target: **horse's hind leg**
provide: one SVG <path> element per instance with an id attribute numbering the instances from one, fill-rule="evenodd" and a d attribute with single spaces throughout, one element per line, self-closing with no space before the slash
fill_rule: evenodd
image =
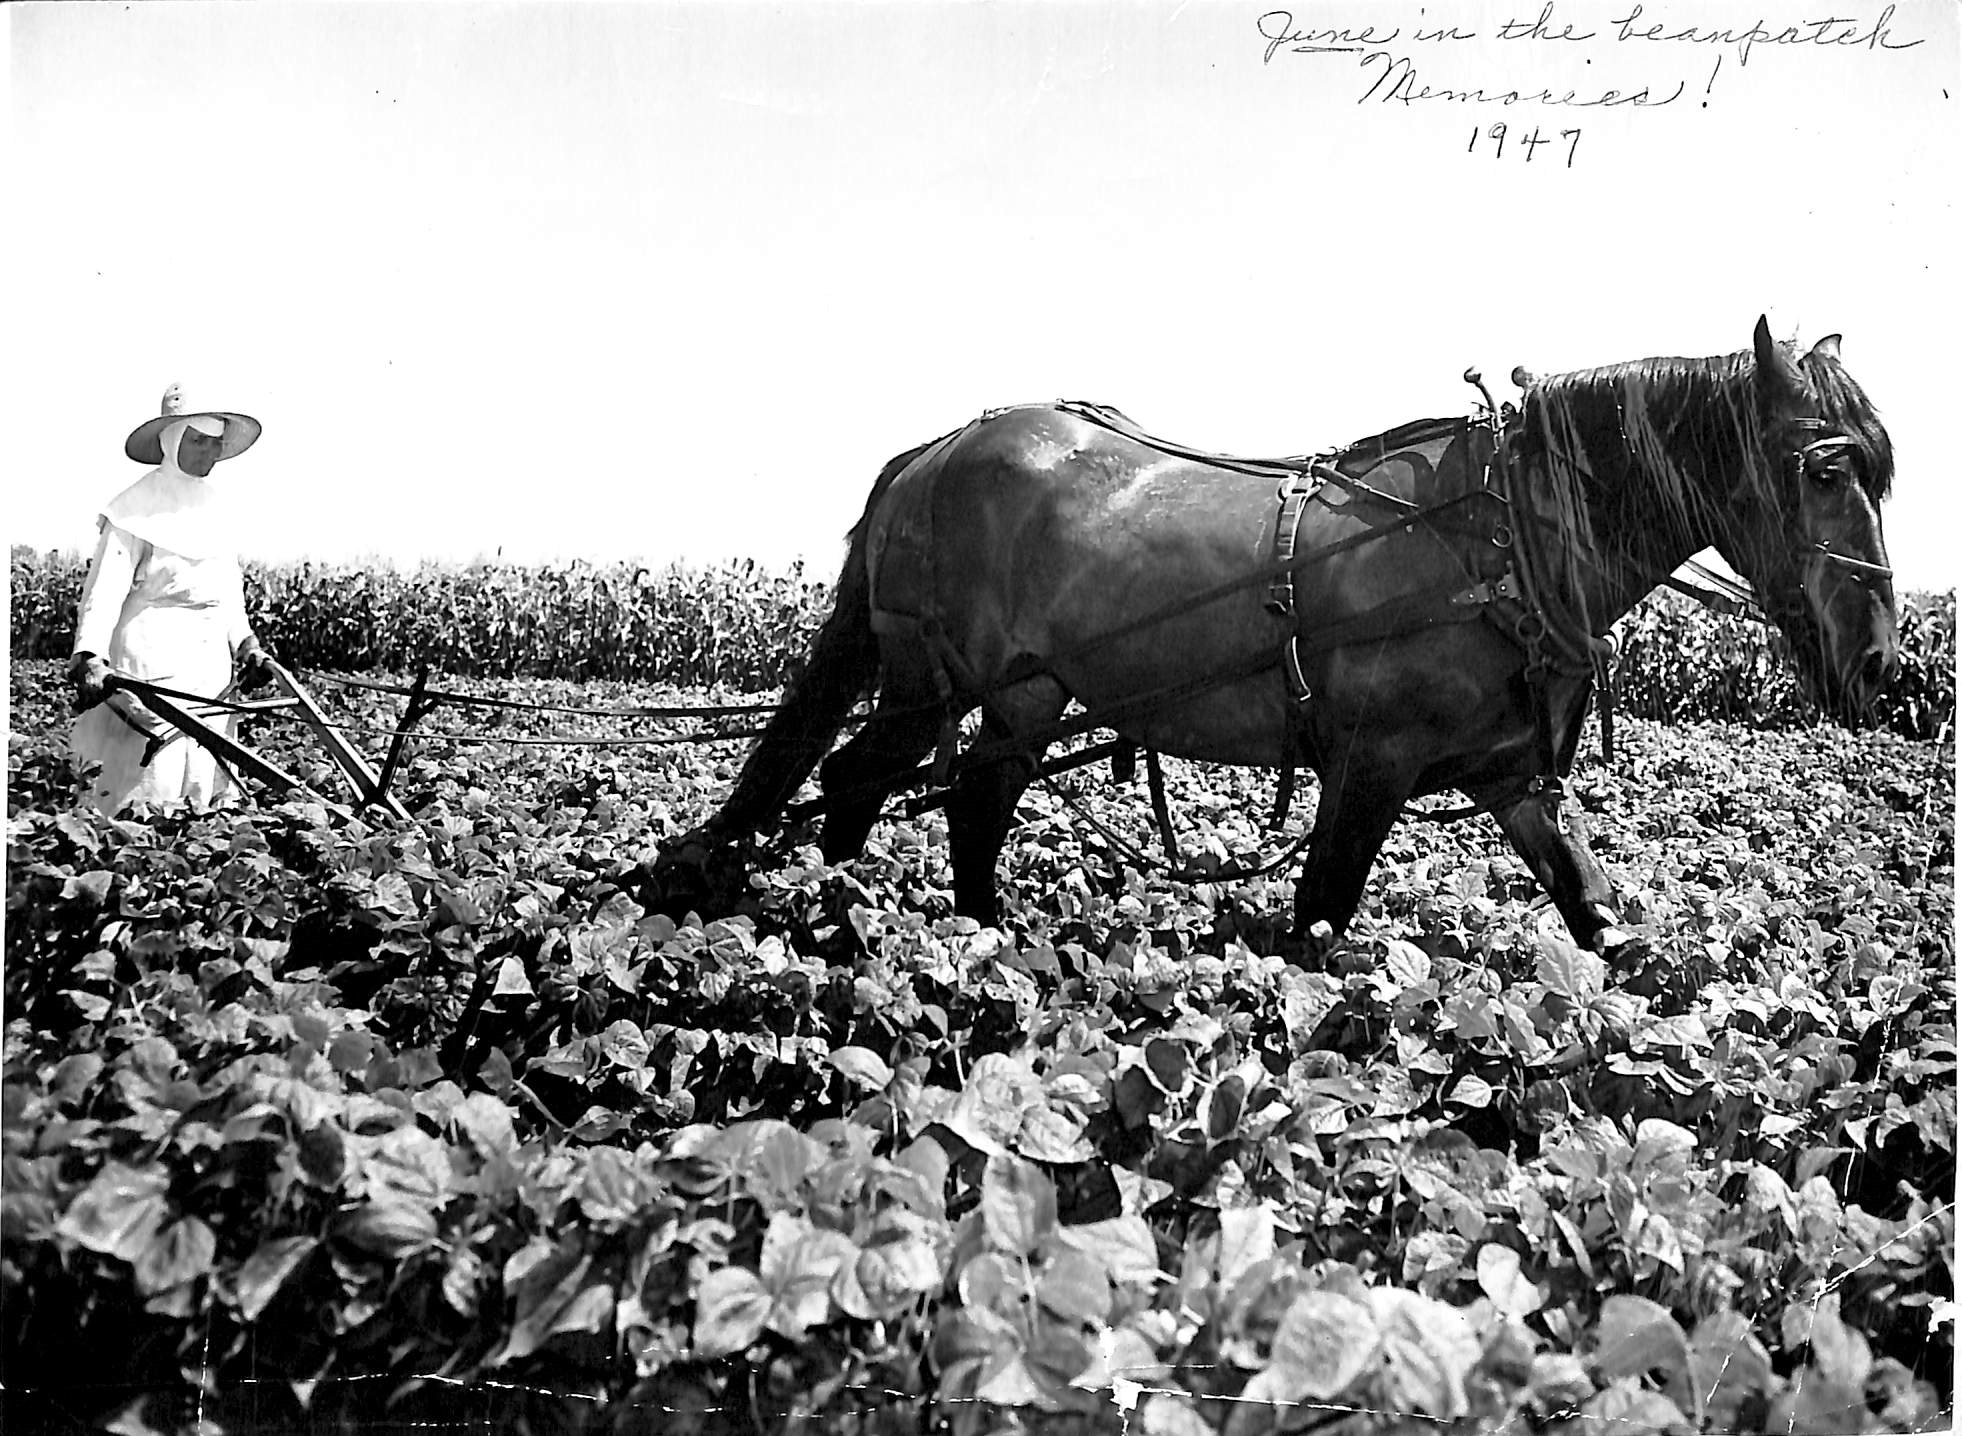
<path id="1" fill-rule="evenodd" d="M 1022 750 L 962 770 L 948 804 L 949 844 L 957 912 L 987 925 L 998 923 L 1000 914 L 996 885 L 996 864 L 1020 797 L 1034 778 L 1047 743 L 1040 735 L 1063 714 L 1068 696 L 1054 679 L 1039 675 L 1004 690 L 990 701 L 979 741 L 991 747 L 1012 742 L 1024 745 Z"/>
<path id="2" fill-rule="evenodd" d="M 1588 847 L 1585 820 L 1574 803 L 1549 792 L 1538 792 L 1493 810 L 1505 835 L 1553 900 L 1579 946 L 1596 951 L 1626 939 L 1615 929 L 1614 894 L 1607 875 Z M 1494 795 L 1488 790 L 1467 790 L 1475 802 L 1490 802 Z"/>
<path id="3" fill-rule="evenodd" d="M 1296 890 L 1294 935 L 1317 949 L 1344 930 L 1360 905 L 1372 864 L 1414 786 L 1414 774 L 1394 763 L 1354 749 L 1320 768 L 1321 792 L 1305 865 Z M 1320 924 L 1327 924 L 1327 935 L 1315 932 Z"/>
<path id="4" fill-rule="evenodd" d="M 875 709 L 862 730 L 823 763 L 820 780 L 829 804 L 819 844 L 826 861 L 835 863 L 859 854 L 890 793 L 888 784 L 916 766 L 934 746 L 945 709 L 934 694 L 931 685 L 907 683 L 889 668 Z"/>

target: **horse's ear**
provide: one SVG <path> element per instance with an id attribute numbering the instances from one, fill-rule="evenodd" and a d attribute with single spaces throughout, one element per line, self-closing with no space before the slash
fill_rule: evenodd
<path id="1" fill-rule="evenodd" d="M 1803 381 L 1791 360 L 1771 337 L 1767 318 L 1761 314 L 1754 331 L 1754 351 L 1759 381 L 1781 396 L 1803 391 Z"/>
<path id="2" fill-rule="evenodd" d="M 1823 337 L 1813 346 L 1812 354 L 1837 361 L 1840 357 L 1840 347 L 1842 336 L 1836 333 Z"/>

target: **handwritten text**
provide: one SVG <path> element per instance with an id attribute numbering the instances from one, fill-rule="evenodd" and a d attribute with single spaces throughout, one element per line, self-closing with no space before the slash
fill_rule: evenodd
<path id="1" fill-rule="evenodd" d="M 1645 0 L 1626 0 L 1626 11 L 1602 22 L 1569 18 L 1554 0 L 1543 0 L 1536 12 L 1509 16 L 1485 34 L 1458 25 L 1408 24 L 1388 18 L 1363 25 L 1324 25 L 1299 21 L 1295 11 L 1277 8 L 1260 14 L 1256 23 L 1266 65 L 1282 54 L 1353 56 L 1364 77 L 1356 102 L 1410 106 L 1430 102 L 1509 106 L 1536 105 L 1569 108 L 1661 108 L 1685 98 L 1689 79 L 1680 73 L 1643 77 L 1609 88 L 1550 83 L 1517 69 L 1558 53 L 1575 54 L 1590 46 L 1595 54 L 1654 55 L 1688 54 L 1687 46 L 1717 57 L 1701 87 L 1706 108 L 1725 56 L 1733 56 L 1740 69 L 1765 47 L 1888 53 L 1915 48 L 1926 40 L 1897 34 L 1895 4 L 1889 3 L 1872 18 L 1832 14 L 1790 23 L 1754 18 L 1745 23 L 1684 23 L 1661 7 L 1652 12 Z M 1417 58 L 1479 39 L 1478 61 L 1503 65 L 1512 72 L 1502 79 L 1438 84 L 1422 79 Z"/>
<path id="2" fill-rule="evenodd" d="M 1680 80 L 1668 94 L 1655 97 L 1648 86 L 1625 93 L 1611 88 L 1585 94 L 1569 88 L 1561 92 L 1546 87 L 1536 90 L 1434 87 L 1418 83 L 1418 69 L 1408 58 L 1377 51 L 1363 56 L 1363 67 L 1379 71 L 1359 100 L 1410 105 L 1431 100 L 1510 105 L 1531 103 L 1571 107 L 1665 106 L 1680 98 L 1686 86 Z"/>

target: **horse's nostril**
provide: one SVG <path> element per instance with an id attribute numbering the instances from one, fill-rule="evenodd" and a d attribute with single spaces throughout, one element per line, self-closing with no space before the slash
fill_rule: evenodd
<path id="1" fill-rule="evenodd" d="M 1860 668 L 1860 679 L 1870 692 L 1877 692 L 1888 680 L 1895 666 L 1894 656 L 1886 650 L 1876 648 L 1868 653 Z"/>

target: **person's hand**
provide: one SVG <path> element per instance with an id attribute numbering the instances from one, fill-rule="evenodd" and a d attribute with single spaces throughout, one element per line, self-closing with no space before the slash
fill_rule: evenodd
<path id="1" fill-rule="evenodd" d="M 92 653 L 77 653 L 68 666 L 67 675 L 77 688 L 74 700 L 75 711 L 85 711 L 103 702 L 107 696 L 107 684 L 110 673 L 108 666 L 100 657 Z"/>
<path id="2" fill-rule="evenodd" d="M 238 649 L 235 657 L 240 677 L 241 686 L 248 689 L 256 688 L 272 681 L 275 675 L 275 666 L 271 657 L 260 644 L 255 636 L 248 636 Z"/>

